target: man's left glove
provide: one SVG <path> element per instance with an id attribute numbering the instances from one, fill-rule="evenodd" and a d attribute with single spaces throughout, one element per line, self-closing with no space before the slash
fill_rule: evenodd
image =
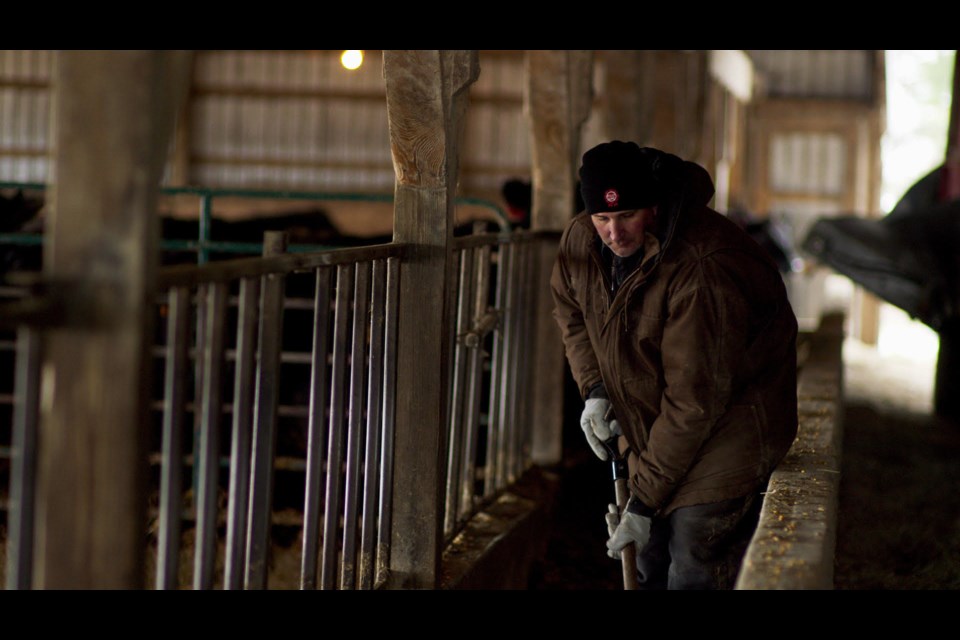
<path id="1" fill-rule="evenodd" d="M 619 560 L 622 549 L 631 543 L 635 543 L 637 552 L 641 550 L 649 540 L 650 534 L 651 518 L 627 510 L 621 519 L 617 506 L 609 503 L 608 512 L 605 516 L 609 538 L 607 542 L 608 556 Z"/>

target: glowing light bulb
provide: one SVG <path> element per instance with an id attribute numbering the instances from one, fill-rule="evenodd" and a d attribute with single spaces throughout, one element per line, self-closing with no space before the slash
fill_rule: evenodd
<path id="1" fill-rule="evenodd" d="M 343 66 L 349 70 L 354 70 L 360 67 L 363 61 L 363 50 L 345 50 L 342 54 L 340 59 Z"/>

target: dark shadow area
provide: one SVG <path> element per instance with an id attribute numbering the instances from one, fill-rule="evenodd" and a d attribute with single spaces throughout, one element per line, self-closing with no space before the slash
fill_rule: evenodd
<path id="1" fill-rule="evenodd" d="M 560 488 L 554 513 L 554 520 L 544 561 L 533 566 L 529 586 L 530 590 L 603 590 L 623 588 L 622 575 L 619 562 L 606 556 L 607 533 L 604 517 L 608 504 L 615 501 L 613 478 L 609 463 L 600 461 L 589 448 L 580 429 L 579 418 L 583 405 L 568 366 L 565 366 L 563 449 L 563 463 L 553 470 L 560 476 Z"/>
<path id="2" fill-rule="evenodd" d="M 579 461 L 570 461 L 560 472 L 561 482 L 555 517 L 545 559 L 542 563 L 534 565 L 529 586 L 530 590 L 599 590 L 622 589 L 623 585 L 619 562 L 607 557 L 605 544 L 607 535 L 604 519 L 607 504 L 613 501 L 613 483 L 607 467 L 587 449 Z"/>

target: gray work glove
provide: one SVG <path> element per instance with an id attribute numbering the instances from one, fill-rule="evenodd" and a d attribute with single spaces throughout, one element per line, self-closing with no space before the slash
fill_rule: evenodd
<path id="1" fill-rule="evenodd" d="M 581 415 L 580 422 L 588 443 L 600 460 L 607 460 L 609 456 L 607 451 L 602 443 L 611 438 L 623 434 L 616 419 L 607 419 L 606 415 L 611 406 L 610 400 L 603 398 L 588 398 L 585 402 L 585 407 Z"/>
<path id="2" fill-rule="evenodd" d="M 606 544 L 608 549 L 608 556 L 619 560 L 622 549 L 631 543 L 635 543 L 637 552 L 645 546 L 650 536 L 651 518 L 627 511 L 626 511 L 621 520 L 617 506 L 609 503 L 608 512 L 605 516 L 609 538 Z"/>

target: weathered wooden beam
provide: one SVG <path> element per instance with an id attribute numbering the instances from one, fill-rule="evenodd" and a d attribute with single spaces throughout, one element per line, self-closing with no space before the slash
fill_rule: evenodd
<path id="1" fill-rule="evenodd" d="M 168 182 L 169 186 L 187 186 L 192 183 L 190 179 L 191 159 L 191 132 L 193 128 L 193 117 L 192 119 L 194 89 L 192 80 L 194 76 L 196 58 L 192 56 L 188 73 L 187 94 L 181 102 L 175 128 L 170 163 L 170 174 Z"/>
<path id="2" fill-rule="evenodd" d="M 708 55 L 708 69 L 711 77 L 742 102 L 746 103 L 752 100 L 754 88 L 754 74 L 753 63 L 747 54 L 741 50 L 709 50 Z"/>
<path id="3" fill-rule="evenodd" d="M 580 157 L 580 128 L 590 112 L 593 97 L 592 82 L 593 51 L 531 50 L 527 54 L 528 92 L 528 113 L 531 120 L 531 143 L 533 190 L 532 228 L 546 230 L 562 230 L 574 213 L 576 176 Z"/>
<path id="4" fill-rule="evenodd" d="M 397 377 L 392 529 L 388 586 L 395 588 L 435 588 L 438 583 L 442 537 L 443 490 L 445 479 L 445 429 L 448 414 L 450 278 L 453 206 L 458 173 L 458 154 L 469 87 L 479 75 L 478 51 L 383 51 L 384 72 L 392 156 L 396 174 L 394 240 L 413 245 L 400 270 L 397 357 L 402 373 Z"/>
<path id="5" fill-rule="evenodd" d="M 868 116 L 876 111 L 876 105 L 860 100 L 826 99 L 818 98 L 775 98 L 752 103 L 755 117 L 767 121 L 774 121 L 787 128 L 820 129 L 827 129 L 845 125 L 853 119 Z"/>
<path id="6" fill-rule="evenodd" d="M 40 448 L 37 494 L 37 554 L 33 586 L 39 588 L 140 588 L 145 582 L 143 564 L 146 517 L 145 468 L 146 403 L 157 245 L 156 198 L 177 110 L 186 85 L 190 51 L 71 51 L 58 54 L 53 82 L 55 87 L 53 173 L 45 252 L 44 278 L 61 294 L 63 317 L 44 319 L 55 326 L 46 331 L 41 393 Z"/>
<path id="7" fill-rule="evenodd" d="M 960 198 L 960 50 L 955 55 L 954 69 L 951 96 L 951 102 L 946 149 L 945 170 L 941 178 L 940 195 L 940 200 L 945 201 Z"/>
<path id="8" fill-rule="evenodd" d="M 886 98 L 886 75 L 885 52 L 877 49 L 874 54 L 874 105 L 869 124 L 869 148 L 868 159 L 869 171 L 867 193 L 867 216 L 872 217 L 881 217 L 887 213 L 882 210 L 880 200 L 882 189 L 882 162 L 881 141 L 886 128 L 887 113 Z M 879 330 L 881 301 L 875 296 L 864 292 L 862 307 L 860 311 L 861 325 L 870 329 L 860 332 L 860 339 L 868 344 L 877 344 L 879 339 Z"/>
<path id="9" fill-rule="evenodd" d="M 650 146 L 653 135 L 655 88 L 655 52 L 648 50 L 605 50 L 603 54 L 605 86 L 602 108 L 605 139 L 610 140 L 614 139 L 635 141 L 642 146 Z"/>
<path id="10" fill-rule="evenodd" d="M 533 196 L 532 229 L 561 231 L 575 212 L 575 194 L 580 156 L 580 131 L 590 112 L 593 96 L 592 81 L 593 51 L 540 51 L 528 51 L 527 64 L 529 87 L 527 112 L 531 120 L 533 171 Z M 535 360 L 531 389 L 522 393 L 533 393 L 531 457 L 537 464 L 554 464 L 562 460 L 563 405 L 555 400 L 563 390 L 564 356 L 558 328 L 552 316 L 553 303 L 548 284 L 556 254 L 556 242 L 542 242 L 536 262 L 538 273 Z"/>

